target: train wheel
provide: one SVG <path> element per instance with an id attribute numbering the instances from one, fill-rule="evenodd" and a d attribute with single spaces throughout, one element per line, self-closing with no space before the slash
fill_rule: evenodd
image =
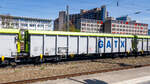
<path id="1" fill-rule="evenodd" d="M 11 64 L 10 63 L 10 61 L 8 60 L 4 60 L 2 63 L 2 64 L 7 65 Z"/>
<path id="2" fill-rule="evenodd" d="M 35 63 L 37 64 L 42 63 L 46 60 L 44 58 L 40 59 L 38 56 L 36 59 L 35 57 Z"/>
<path id="3" fill-rule="evenodd" d="M 59 56 L 57 56 L 54 61 L 59 62 L 61 61 L 61 57 Z"/>
<path id="4" fill-rule="evenodd" d="M 17 63 L 15 62 L 10 62 L 10 64 L 12 67 L 16 67 Z"/>

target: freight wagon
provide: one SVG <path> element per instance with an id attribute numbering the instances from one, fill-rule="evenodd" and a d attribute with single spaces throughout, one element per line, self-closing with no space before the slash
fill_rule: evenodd
<path id="1" fill-rule="evenodd" d="M 38 61 L 42 62 L 46 59 L 47 60 L 53 60 L 58 61 L 63 59 L 67 59 L 77 57 L 94 56 L 113 57 L 117 56 L 142 55 L 146 55 L 150 54 L 150 36 L 134 35 L 127 35 L 113 34 L 95 33 L 91 33 L 71 32 L 49 31 L 43 31 L 29 30 L 25 31 L 24 42 L 24 46 L 25 50 L 21 51 L 20 50 L 21 37 L 20 30 L 12 29 L 0 29 L 0 59 L 1 57 L 0 63 L 19 62 Z"/>
<path id="2" fill-rule="evenodd" d="M 113 34 L 95 33 L 68 32 L 52 31 L 41 31 L 27 30 L 25 36 L 25 50 L 29 55 L 32 58 L 37 58 L 42 59 L 44 58 L 56 60 L 67 59 L 70 57 L 74 57 L 75 55 L 80 56 L 90 55 L 109 56 L 109 57 L 114 56 L 120 55 L 127 56 L 127 55 L 133 53 L 131 52 L 135 50 L 135 41 L 142 39 L 138 37 L 137 36 L 136 40 L 134 35 L 127 35 Z M 140 47 L 140 49 L 137 51 L 141 52 L 144 48 L 145 46 L 144 44 L 143 49 L 141 49 L 141 42 L 140 41 L 136 48 Z M 143 40 L 143 45 L 145 41 Z"/>
<path id="3" fill-rule="evenodd" d="M 0 63 L 7 63 L 11 61 L 14 61 L 15 57 L 20 53 L 20 41 L 19 43 L 20 35 L 20 31 L 16 29 L 0 29 L 0 59 L 1 57 Z"/>

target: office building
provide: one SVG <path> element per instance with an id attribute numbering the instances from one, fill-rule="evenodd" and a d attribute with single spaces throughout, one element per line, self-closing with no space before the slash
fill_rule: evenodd
<path id="1" fill-rule="evenodd" d="M 148 35 L 150 35 L 150 29 L 148 29 Z"/>
<path id="2" fill-rule="evenodd" d="M 137 23 L 132 21 L 130 22 L 131 21 L 127 22 L 129 21 L 117 20 L 107 20 L 104 24 L 104 32 L 106 33 L 121 34 L 125 34 L 140 35 L 148 35 L 148 24 L 141 23 Z"/>
<path id="3" fill-rule="evenodd" d="M 122 16 L 117 18 L 116 19 L 116 20 L 129 21 L 131 21 L 131 18 L 128 16 Z"/>
<path id="4" fill-rule="evenodd" d="M 82 24 L 82 20 L 83 21 L 85 22 L 85 20 L 87 24 L 87 21 L 89 25 L 90 23 L 88 22 L 93 22 L 90 24 L 96 25 L 94 24 L 98 22 L 96 21 L 101 21 L 99 22 L 103 21 L 104 22 L 108 16 L 108 13 L 105 6 L 100 7 L 102 8 L 94 8 L 89 10 L 85 10 L 81 9 L 80 13 L 74 14 L 70 14 L 69 17 L 69 21 L 70 19 L 69 23 L 75 26 L 75 28 L 79 29 L 81 32 L 89 32 L 90 31 L 84 29 L 88 29 L 90 28 L 84 28 L 89 26 L 85 26 L 83 29 L 85 30 L 82 31 L 82 25 L 80 26 L 78 25 Z M 66 23 L 66 13 L 65 11 L 61 11 L 60 13 L 59 11 L 59 16 L 54 22 L 54 30 L 60 30 L 58 31 L 65 30 L 66 30 L 66 25 L 65 27 Z M 91 27 L 95 27 L 93 26 L 89 27 L 92 29 L 95 29 Z M 100 30 L 95 31 L 98 32 L 102 30 Z M 93 32 L 95 32 L 94 30 Z"/>
<path id="5" fill-rule="evenodd" d="M 82 19 L 78 20 L 78 24 L 77 29 L 78 29 L 82 32 L 96 33 L 100 33 L 101 32 L 102 34 L 103 30 L 103 21 L 102 20 L 88 19 L 80 18 Z"/>
<path id="6" fill-rule="evenodd" d="M 52 24 L 51 25 L 51 20 L 49 19 L 42 19 L 36 18 L 22 17 L 15 16 L 5 15 L 0 15 L 0 28 L 10 28 L 17 29 L 28 30 L 26 29 L 33 30 L 53 30 L 51 26 Z"/>

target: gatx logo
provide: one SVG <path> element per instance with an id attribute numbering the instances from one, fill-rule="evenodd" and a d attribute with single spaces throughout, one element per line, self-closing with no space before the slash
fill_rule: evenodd
<path id="1" fill-rule="evenodd" d="M 103 40 L 99 40 L 98 42 L 98 46 L 99 48 L 103 48 L 104 46 L 104 41 Z M 106 44 L 106 48 L 111 48 L 112 46 L 112 44 L 110 40 L 107 40 Z M 120 40 L 120 41 L 121 46 L 119 47 L 124 48 L 125 46 L 125 41 Z M 118 46 L 118 40 L 114 40 L 114 43 L 116 45 L 114 45 L 116 49 Z"/>

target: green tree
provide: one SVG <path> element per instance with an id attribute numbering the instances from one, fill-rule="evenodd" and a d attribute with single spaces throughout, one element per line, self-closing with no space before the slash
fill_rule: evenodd
<path id="1" fill-rule="evenodd" d="M 80 30 L 76 28 L 75 29 L 74 23 L 73 25 L 70 21 L 69 25 L 70 23 L 69 31 L 72 32 L 80 32 Z"/>

